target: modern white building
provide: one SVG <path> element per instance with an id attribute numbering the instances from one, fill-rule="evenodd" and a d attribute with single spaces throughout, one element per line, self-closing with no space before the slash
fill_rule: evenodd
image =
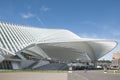
<path id="1" fill-rule="evenodd" d="M 4 22 L 0 22 L 0 59 L 1 65 L 2 65 L 4 61 L 7 61 L 7 64 L 4 65 L 8 66 L 6 65 L 11 65 L 13 69 L 19 69 L 27 66 L 31 64 L 32 60 L 28 61 L 30 59 L 49 59 L 67 61 L 72 61 L 78 59 L 82 61 L 86 61 L 89 60 L 94 61 L 102 57 L 116 47 L 117 43 L 117 42 L 112 40 L 94 39 L 90 39 L 82 38 L 68 30 L 62 29 L 56 29 L 38 28 L 26 26 L 23 26 L 5 23 Z M 23 62 L 22 64 L 19 63 Z M 40 61 L 39 64 L 41 63 Z M 2 68 L 4 67 L 3 65 Z M 20 66 L 21 65 L 21 68 Z M 0 67 L 1 69 L 1 66 Z"/>

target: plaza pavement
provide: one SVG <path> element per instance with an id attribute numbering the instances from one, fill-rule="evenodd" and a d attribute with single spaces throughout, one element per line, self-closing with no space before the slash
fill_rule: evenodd
<path id="1" fill-rule="evenodd" d="M 55 72 L 54 74 L 54 72 L 50 73 L 49 71 L 49 73 L 45 72 L 41 73 L 43 72 L 7 72 L 9 73 L 6 72 L 2 73 L 1 71 L 0 74 L 0 80 L 67 80 L 67 73 L 61 73 L 63 72 L 59 73 Z"/>
<path id="2" fill-rule="evenodd" d="M 106 73 L 99 71 L 86 71 L 88 72 L 80 71 L 70 71 L 68 72 L 0 72 L 0 80 L 120 80 L 120 74 L 114 74 Z"/>
<path id="3" fill-rule="evenodd" d="M 120 74 L 115 74 L 105 73 L 102 71 L 103 72 L 99 71 L 86 71 L 88 72 L 82 71 L 72 71 L 72 74 L 70 71 L 68 74 L 68 80 L 120 80 Z"/>

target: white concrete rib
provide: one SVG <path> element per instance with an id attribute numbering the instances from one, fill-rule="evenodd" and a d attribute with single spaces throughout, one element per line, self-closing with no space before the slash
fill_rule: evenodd
<path id="1" fill-rule="evenodd" d="M 62 29 L 54 29 L 38 28 L 23 26 L 11 24 L 0 22 L 0 55 L 1 55 L 5 58 L 9 56 L 9 55 L 13 56 L 18 53 L 23 52 L 27 52 L 29 51 L 31 55 L 32 53 L 32 52 L 45 58 L 47 57 L 60 59 L 61 60 L 68 60 L 79 59 L 77 58 L 83 59 L 83 56 L 85 60 L 89 59 L 94 60 L 94 59 L 98 59 L 103 56 L 116 47 L 117 43 L 116 41 L 112 40 L 91 39 L 80 38 L 79 36 L 75 34 L 70 31 Z M 2 57 L 1 62 L 3 59 Z M 87 55 L 86 57 L 84 56 Z M 3 54 L 5 55 L 2 55 Z"/>

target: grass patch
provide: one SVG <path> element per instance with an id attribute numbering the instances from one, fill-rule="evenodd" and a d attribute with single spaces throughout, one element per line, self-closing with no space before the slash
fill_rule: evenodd
<path id="1" fill-rule="evenodd" d="M 120 74 L 120 70 L 107 70 L 107 73 L 114 74 Z M 106 72 L 103 70 L 93 70 L 93 71 L 102 73 Z"/>
<path id="2" fill-rule="evenodd" d="M 120 73 L 120 70 L 119 70 L 117 71 L 116 72 L 116 73 Z"/>
<path id="3" fill-rule="evenodd" d="M 120 70 L 107 70 L 107 73 L 118 74 L 120 74 Z M 104 73 L 104 70 L 103 71 Z"/>

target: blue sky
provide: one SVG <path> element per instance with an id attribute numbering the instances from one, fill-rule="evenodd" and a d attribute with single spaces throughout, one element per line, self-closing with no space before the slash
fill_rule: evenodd
<path id="1" fill-rule="evenodd" d="M 119 43 L 120 41 L 120 0 L 0 0 L 0 21 L 16 24 L 33 26 L 37 27 L 50 28 L 60 28 L 67 29 L 77 34 L 81 37 L 90 38 L 109 39 L 117 40 Z M 113 52 L 117 52 L 120 51 L 120 47 L 118 44 L 118 47 L 101 59 L 112 59 L 111 55 L 112 55 Z"/>

